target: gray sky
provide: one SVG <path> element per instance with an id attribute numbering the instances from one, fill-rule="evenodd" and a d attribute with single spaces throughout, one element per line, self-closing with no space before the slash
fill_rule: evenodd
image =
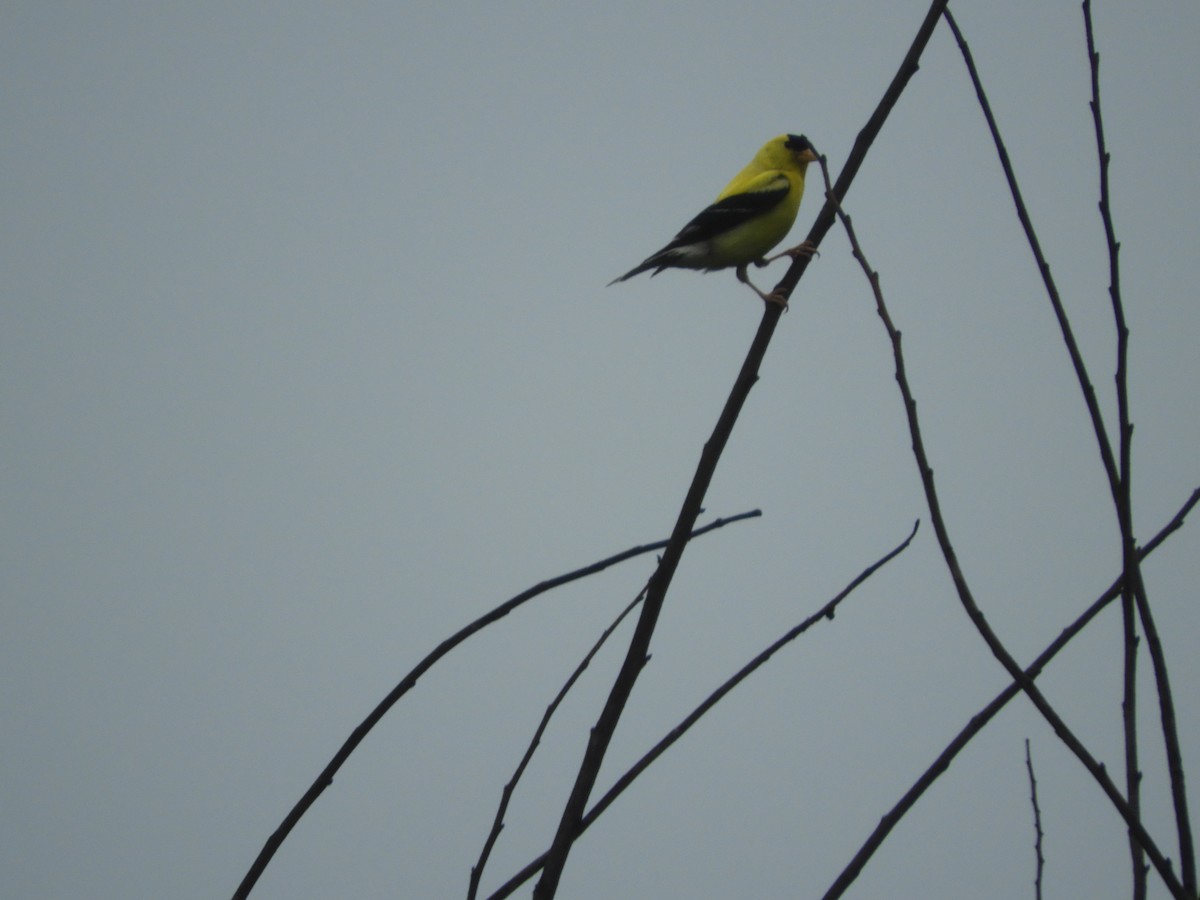
<path id="1" fill-rule="evenodd" d="M 907 48 L 927 4 L 869 1 L 805 4 L 139 4 L 10 3 L 4 16 L 0 314 L 4 626 L 0 640 L 0 894 L 9 897 L 227 897 L 268 835 L 357 723 L 410 667 L 452 631 L 532 583 L 667 533 L 760 316 L 760 303 L 729 274 L 671 273 L 603 287 L 673 236 L 773 134 L 802 131 L 839 167 Z M 819 896 L 914 777 L 1006 680 L 957 605 L 927 521 L 885 336 L 842 231 L 832 231 L 791 302 L 707 499 L 711 516 L 762 507 L 763 519 L 721 531 L 689 549 L 601 779 L 602 789 L 730 673 L 924 521 L 910 551 L 720 705 L 602 818 L 570 856 L 561 897 Z M 1116 576 L 1120 542 L 1090 424 L 956 48 L 942 26 L 846 201 L 903 336 L 928 448 L 962 565 L 992 624 L 1020 659 L 1029 660 Z M 652 569 L 647 558 L 537 600 L 445 659 L 375 730 L 276 856 L 255 897 L 461 897 L 502 788 L 558 684 Z M 1098 2 L 1095 15 L 1131 352 L 1137 536 L 1148 540 L 1200 481 L 1200 312 L 1195 301 L 1200 10 L 1194 4 Z M 1015 703 L 965 752 L 868 865 L 851 897 L 1032 896 L 1033 837 L 1022 740 L 1031 738 L 1045 831 L 1047 896 L 1128 897 L 1124 828 L 1097 788 L 1025 703 Z M 1080 6 L 1022 2 L 958 9 L 1113 432 L 1114 347 Z M 620 652 L 603 652 L 555 721 L 514 801 L 484 883 L 494 887 L 546 846 Z M 1194 810 L 1200 812 L 1195 522 L 1156 554 L 1146 572 L 1175 685 Z M 1120 617 L 1110 611 L 1044 675 L 1047 695 L 1112 771 L 1119 772 Z M 1142 694 L 1147 825 L 1176 860 L 1151 691 Z M 815 169 L 793 238 L 809 228 L 820 197 Z"/>

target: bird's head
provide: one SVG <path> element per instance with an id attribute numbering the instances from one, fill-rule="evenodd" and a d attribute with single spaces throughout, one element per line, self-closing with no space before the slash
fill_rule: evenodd
<path id="1" fill-rule="evenodd" d="M 784 148 L 792 153 L 796 160 L 803 164 L 817 161 L 818 156 L 811 142 L 803 135 L 789 134 L 781 137 Z"/>
<path id="2" fill-rule="evenodd" d="M 817 161 L 818 156 L 811 142 L 804 135 L 782 134 L 769 141 L 760 150 L 755 159 L 755 163 L 760 170 L 772 169 L 795 172 L 803 177 L 809 163 Z"/>

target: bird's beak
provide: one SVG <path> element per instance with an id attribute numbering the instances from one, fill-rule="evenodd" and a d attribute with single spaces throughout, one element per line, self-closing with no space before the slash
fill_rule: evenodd
<path id="1" fill-rule="evenodd" d="M 815 151 L 811 149 L 804 149 L 797 157 L 800 161 L 808 163 L 817 162 L 819 158 Z"/>

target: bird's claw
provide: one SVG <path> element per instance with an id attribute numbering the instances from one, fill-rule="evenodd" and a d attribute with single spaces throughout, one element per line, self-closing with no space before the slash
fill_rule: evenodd
<path id="1" fill-rule="evenodd" d="M 811 259 L 820 255 L 818 249 L 810 242 L 806 240 L 797 246 L 790 248 L 763 260 L 756 261 L 756 265 L 760 267 L 765 266 L 774 261 L 783 257 L 787 257 L 793 260 L 802 257 Z"/>
<path id="2" fill-rule="evenodd" d="M 785 255 L 793 259 L 804 257 L 811 259 L 820 256 L 819 250 L 810 242 L 806 240 L 797 246 L 785 251 Z"/>
<path id="3" fill-rule="evenodd" d="M 742 264 L 735 269 L 738 280 L 750 287 L 765 303 L 774 304 L 780 306 L 786 312 L 788 308 L 788 303 L 787 298 L 781 291 L 775 291 L 769 294 L 758 288 L 749 278 L 746 269 L 746 265 Z"/>

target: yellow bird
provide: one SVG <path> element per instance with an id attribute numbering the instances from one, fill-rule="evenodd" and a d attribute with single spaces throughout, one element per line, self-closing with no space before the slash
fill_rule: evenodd
<path id="1" fill-rule="evenodd" d="M 815 251 L 807 242 L 769 258 L 763 257 L 787 235 L 795 220 L 803 193 L 807 165 L 819 159 L 810 141 L 802 135 L 785 134 L 772 139 L 761 148 L 750 163 L 727 185 L 714 202 L 689 222 L 670 243 L 625 274 L 614 280 L 611 285 L 653 268 L 652 276 L 668 268 L 700 269 L 707 271 L 736 267 L 737 279 L 749 286 L 765 301 L 785 305 L 782 296 L 762 292 L 750 281 L 746 271 L 750 263 L 763 266 L 783 256 L 811 255 Z"/>

